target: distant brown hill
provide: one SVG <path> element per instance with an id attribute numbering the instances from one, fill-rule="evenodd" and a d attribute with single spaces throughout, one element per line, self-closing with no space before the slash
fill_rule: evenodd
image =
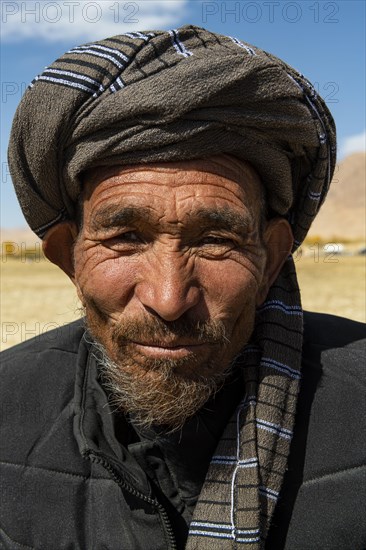
<path id="1" fill-rule="evenodd" d="M 327 198 L 309 232 L 309 237 L 319 237 L 325 240 L 364 240 L 366 229 L 366 153 L 354 153 L 346 158 L 337 165 Z"/>

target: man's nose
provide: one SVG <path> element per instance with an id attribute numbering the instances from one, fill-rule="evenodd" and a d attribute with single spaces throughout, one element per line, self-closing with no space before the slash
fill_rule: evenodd
<path id="1" fill-rule="evenodd" d="M 150 262 L 142 279 L 137 285 L 135 289 L 135 294 L 144 307 L 152 311 L 166 321 L 174 321 L 178 319 L 185 313 L 197 305 L 200 299 L 200 290 L 198 284 L 193 275 L 192 269 L 184 258 L 180 257 L 178 253 L 172 253 L 159 258 L 157 256 L 152 263 Z"/>

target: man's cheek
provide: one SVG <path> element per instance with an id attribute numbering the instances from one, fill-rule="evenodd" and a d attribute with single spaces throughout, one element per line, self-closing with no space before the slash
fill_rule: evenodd
<path id="1" fill-rule="evenodd" d="M 93 258 L 78 269 L 76 278 L 79 289 L 86 302 L 92 299 L 98 304 L 101 309 L 111 314 L 117 312 L 121 312 L 133 295 L 133 290 L 135 286 L 136 276 L 134 270 L 128 268 L 128 266 L 123 266 L 123 262 L 109 261 L 103 261 L 97 264 Z"/>
<path id="2" fill-rule="evenodd" d="M 105 256 L 101 247 L 97 245 L 92 246 L 85 243 L 75 245 L 74 254 L 74 258 L 75 272 L 81 277 L 83 273 L 88 275 L 97 267 L 102 263 L 105 258 Z"/>
<path id="3" fill-rule="evenodd" d="M 227 282 L 229 288 L 232 283 L 231 290 L 230 300 L 227 295 L 223 297 L 222 301 L 223 305 L 226 309 L 225 316 L 229 325 L 228 330 L 232 340 L 245 340 L 251 330 L 254 323 L 256 302 L 256 298 L 258 290 L 257 281 L 253 278 L 248 278 L 240 284 L 236 281 Z"/>
<path id="4" fill-rule="evenodd" d="M 219 306 L 220 311 L 229 319 L 233 321 L 239 317 L 244 309 L 245 310 L 251 302 L 255 302 L 255 298 L 258 291 L 258 284 L 257 277 L 252 272 L 245 269 L 238 269 L 222 273 L 216 280 L 215 284 L 211 284 L 212 295 Z"/>

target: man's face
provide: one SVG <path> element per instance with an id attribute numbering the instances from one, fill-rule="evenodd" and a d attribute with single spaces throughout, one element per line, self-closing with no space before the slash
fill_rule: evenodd
<path id="1" fill-rule="evenodd" d="M 253 328 L 256 305 L 264 299 L 266 253 L 260 230 L 261 208 L 260 181 L 252 167 L 222 154 L 209 160 L 191 161 L 99 169 L 86 175 L 84 198 L 83 224 L 74 249 L 75 279 L 79 295 L 85 307 L 88 326 L 93 336 L 105 349 L 109 363 L 114 365 L 114 387 L 118 386 L 118 372 L 129 377 L 120 392 L 138 393 L 141 398 L 136 408 L 131 404 L 131 412 L 138 415 L 144 402 L 149 410 L 164 408 L 159 399 L 165 395 L 165 412 L 154 415 L 147 423 L 181 424 L 186 418 L 172 421 L 175 402 L 180 401 L 180 416 L 194 413 L 218 387 L 233 360 L 250 338 Z M 190 408 L 187 393 L 200 392 L 203 385 L 207 392 Z M 122 401 L 122 407 L 129 408 L 128 402 Z M 149 401 L 151 393 L 155 393 L 155 400 Z"/>

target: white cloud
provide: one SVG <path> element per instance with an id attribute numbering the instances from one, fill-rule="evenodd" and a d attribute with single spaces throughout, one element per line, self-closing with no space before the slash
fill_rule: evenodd
<path id="1" fill-rule="evenodd" d="M 125 0 L 100 0 L 96 1 L 84 0 L 73 1 L 69 0 L 61 1 L 13 1 L 1 0 L 1 7 L 2 41 L 15 42 L 27 39 L 40 39 L 48 42 L 63 41 L 91 41 L 126 32 L 159 29 L 179 25 L 184 20 L 189 0 L 137 0 L 133 1 Z"/>
<path id="2" fill-rule="evenodd" d="M 342 143 L 340 149 L 340 157 L 342 158 L 356 152 L 362 152 L 366 151 L 366 130 L 362 133 L 350 136 L 345 138 Z"/>

